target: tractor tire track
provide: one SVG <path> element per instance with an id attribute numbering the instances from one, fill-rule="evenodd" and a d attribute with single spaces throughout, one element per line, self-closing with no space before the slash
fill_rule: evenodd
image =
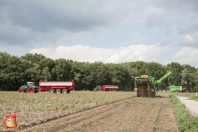
<path id="1" fill-rule="evenodd" d="M 113 116 L 109 116 L 104 119 L 105 120 L 100 121 L 101 123 L 100 125 L 96 126 L 86 126 L 88 127 L 80 130 L 81 131 L 95 132 L 93 131 L 101 132 L 109 132 L 121 130 L 122 132 L 122 126 L 125 127 L 124 125 L 131 120 L 131 116 L 133 116 L 137 114 L 139 109 L 141 109 L 142 105 L 137 103 L 133 104 L 134 100 L 135 102 L 137 101 L 138 103 L 137 97 L 136 99 L 130 100 L 128 101 L 122 109 L 117 109 L 114 114 Z M 144 106 L 145 107 L 149 106 L 148 105 L 148 104 Z M 134 106 L 135 104 L 135 108 Z"/>
<path id="2" fill-rule="evenodd" d="M 174 115 L 175 115 L 174 112 L 173 108 L 172 107 L 172 103 L 171 105 L 170 101 L 167 102 L 169 102 L 166 106 L 162 106 L 161 111 L 160 111 L 156 121 L 155 128 L 153 132 L 158 132 L 167 131 L 176 132 L 178 131 L 178 127 L 177 122 Z M 172 125 L 172 124 L 176 124 L 177 125 Z"/>
<path id="3" fill-rule="evenodd" d="M 149 114 L 144 117 L 144 121 L 142 122 L 141 127 L 139 127 L 137 131 L 142 131 L 147 130 L 147 132 L 153 132 L 154 127 L 155 129 L 155 124 L 158 116 L 161 109 L 161 107 L 160 106 L 156 106 L 158 107 L 154 107 L 153 109 L 150 109 L 152 110 L 148 113 Z"/>

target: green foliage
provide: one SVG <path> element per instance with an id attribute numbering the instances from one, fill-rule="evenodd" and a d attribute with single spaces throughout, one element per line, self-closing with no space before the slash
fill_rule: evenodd
<path id="1" fill-rule="evenodd" d="M 90 75 L 94 78 L 92 78 L 94 83 L 96 84 L 94 85 L 99 85 L 103 84 L 106 80 L 105 76 L 107 76 L 107 70 L 105 64 L 104 64 L 101 62 L 94 62 L 96 63 L 91 63 L 89 67 L 90 67 Z"/>
<path id="2" fill-rule="evenodd" d="M 70 61 L 68 60 L 62 59 L 58 59 L 56 60 L 55 61 L 55 69 L 56 77 L 58 81 L 71 80 L 73 79 L 70 77 L 71 73 L 71 65 L 72 65 Z"/>
<path id="3" fill-rule="evenodd" d="M 191 100 L 195 100 L 198 101 L 198 96 L 189 96 L 187 97 Z"/>
<path id="4" fill-rule="evenodd" d="M 185 105 L 180 102 L 179 99 L 178 99 L 173 95 L 169 95 L 170 101 L 172 102 L 174 110 L 176 115 L 176 119 L 178 124 L 179 130 L 181 132 L 197 132 L 198 130 L 198 118 L 190 114 L 186 109 Z"/>
<path id="5" fill-rule="evenodd" d="M 181 74 L 183 69 L 181 65 L 182 64 L 180 64 L 176 62 L 172 62 L 166 66 L 166 69 L 172 72 L 171 76 L 169 78 L 169 85 L 181 85 L 181 81 L 182 75 Z"/>

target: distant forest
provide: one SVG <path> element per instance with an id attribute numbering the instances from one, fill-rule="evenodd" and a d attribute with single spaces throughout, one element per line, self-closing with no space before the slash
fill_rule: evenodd
<path id="1" fill-rule="evenodd" d="M 105 84 L 108 85 L 112 85 L 117 84 L 120 91 L 133 91 L 134 87 L 134 80 L 135 76 L 139 76 L 145 74 L 152 76 L 157 80 L 167 73 L 167 71 L 171 71 L 173 73 L 159 85 L 158 84 L 157 90 L 167 90 L 167 87 L 171 85 L 181 85 L 186 88 L 188 92 L 193 92 L 198 91 L 198 69 L 192 66 L 188 65 L 182 65 L 177 62 L 172 62 L 166 65 L 164 65 L 154 62 L 146 62 L 140 61 L 120 63 L 116 64 L 114 63 L 110 63 L 96 62 L 92 63 L 88 62 L 79 62 L 63 58 L 54 60 L 46 57 L 40 54 L 26 54 L 23 56 L 19 57 L 11 55 L 5 52 L 0 52 L 0 91 L 17 91 L 20 86 L 24 85 L 28 81 L 34 81 L 38 86 L 39 80 L 50 81 L 70 81 L 74 79 L 76 83 L 75 90 L 93 90 L 97 85 L 101 85 Z"/>

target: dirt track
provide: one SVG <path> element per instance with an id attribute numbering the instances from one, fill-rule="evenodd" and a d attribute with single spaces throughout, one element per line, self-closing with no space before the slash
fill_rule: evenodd
<path id="1" fill-rule="evenodd" d="M 68 131 L 72 132 L 76 131 L 85 132 L 83 131 L 90 132 L 108 132 L 125 131 L 132 132 L 130 131 L 137 132 L 155 132 L 178 131 L 177 122 L 176 124 L 174 113 L 170 102 L 168 97 L 158 98 L 160 97 L 154 98 L 141 98 L 133 97 L 135 98 L 127 99 L 108 104 L 74 114 L 52 121 L 39 125 L 27 129 L 21 130 L 22 132 L 33 131 L 39 131 L 52 132 L 56 131 L 63 132 Z"/>

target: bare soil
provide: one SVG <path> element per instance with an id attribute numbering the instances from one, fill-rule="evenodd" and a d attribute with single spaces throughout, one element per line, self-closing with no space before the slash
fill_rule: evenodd
<path id="1" fill-rule="evenodd" d="M 136 97 L 128 99 L 125 99 L 111 103 L 100 106 L 73 114 L 71 114 L 61 118 L 27 128 L 19 131 L 22 132 L 27 132 L 31 131 L 38 132 L 83 132 L 139 132 L 179 132 L 175 117 L 173 109 L 168 97 L 159 97 L 154 98 L 150 98 Z"/>

